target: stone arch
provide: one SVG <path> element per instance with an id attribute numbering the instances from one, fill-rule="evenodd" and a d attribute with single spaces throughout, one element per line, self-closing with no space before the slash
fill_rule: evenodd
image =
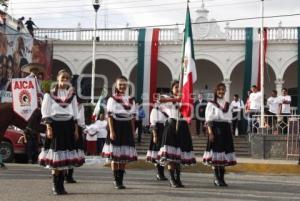
<path id="1" fill-rule="evenodd" d="M 117 77 L 123 75 L 122 72 L 121 68 L 119 68 L 118 64 L 117 64 L 110 60 L 106 59 L 97 59 L 96 62 L 95 75 L 96 73 L 95 80 L 95 95 L 98 96 L 102 93 L 103 86 L 106 84 L 108 88 L 108 94 L 110 95 L 113 93 L 112 90 L 113 85 Z M 86 64 L 86 66 L 82 69 L 81 74 L 87 76 L 80 82 L 81 86 L 83 95 L 88 96 L 90 96 L 91 90 L 91 77 L 92 63 L 90 60 L 90 62 Z"/>
<path id="2" fill-rule="evenodd" d="M 58 59 L 53 59 L 52 63 L 51 76 L 50 76 L 52 80 L 56 80 L 57 73 L 61 70 L 63 69 L 70 73 L 72 75 L 76 73 L 73 71 L 72 70 L 66 63 Z"/>
<path id="3" fill-rule="evenodd" d="M 217 64 L 210 60 L 206 59 L 196 59 L 196 62 L 197 80 L 195 84 L 195 93 L 199 93 L 200 91 L 205 89 L 212 90 L 213 90 L 217 83 L 219 83 L 223 81 L 224 79 L 223 73 L 219 66 Z"/>
<path id="4" fill-rule="evenodd" d="M 226 74 L 230 77 L 228 77 L 229 79 L 232 75 L 232 73 L 238 65 L 242 62 L 244 62 L 245 58 L 245 55 L 242 55 L 240 56 L 233 61 L 228 69 Z M 272 69 L 274 72 L 276 76 L 276 79 L 281 78 L 280 74 L 277 69 L 279 69 L 277 64 L 272 60 L 268 57 L 267 56 L 266 61 L 267 65 L 272 68 Z"/>
<path id="5" fill-rule="evenodd" d="M 294 55 L 294 56 L 290 58 L 286 61 L 285 62 L 282 66 L 281 71 L 279 73 L 279 78 L 283 78 L 284 76 L 284 75 L 288 69 L 294 62 L 298 61 L 298 55 Z"/>
<path id="6" fill-rule="evenodd" d="M 101 59 L 110 61 L 114 63 L 121 70 L 122 74 L 122 75 L 126 75 L 126 70 L 125 72 L 124 64 L 117 58 L 111 55 L 107 54 L 96 54 L 95 56 L 95 60 L 101 60 Z M 84 69 L 88 64 L 92 62 L 92 56 L 90 56 L 84 59 L 83 60 L 79 66 L 78 72 L 82 73 Z"/>
<path id="7" fill-rule="evenodd" d="M 219 59 L 209 54 L 200 54 L 195 56 L 195 60 L 205 60 L 209 61 L 214 64 L 215 64 L 215 65 L 219 70 L 222 74 L 222 77 L 225 78 L 226 78 L 226 73 L 224 68 L 221 68 L 225 66 Z"/>
<path id="8" fill-rule="evenodd" d="M 286 68 L 282 77 L 284 82 L 283 87 L 288 89 L 288 91 L 292 98 L 292 101 L 291 105 L 297 107 L 297 87 L 299 87 L 297 81 L 300 78 L 297 78 L 298 72 L 298 60 L 293 61 L 295 62 L 290 63 L 290 65 Z"/>
<path id="9" fill-rule="evenodd" d="M 244 75 L 245 66 L 245 62 L 246 61 L 242 60 L 234 67 L 230 74 L 230 79 L 231 83 L 230 88 L 230 99 L 232 98 L 234 94 L 238 94 L 241 98 L 243 95 Z M 267 63 L 268 67 L 265 77 L 265 91 L 266 97 L 268 97 L 273 89 L 276 89 L 275 81 L 276 79 L 276 75 L 274 69 L 268 64 Z"/>
<path id="10" fill-rule="evenodd" d="M 169 90 L 170 84 L 173 79 L 172 73 L 169 67 L 163 62 L 159 60 L 158 62 L 157 77 L 157 87 L 160 92 L 166 92 Z M 129 74 L 129 79 L 135 86 L 136 84 L 136 69 L 137 63 L 131 70 Z"/>
<path id="11" fill-rule="evenodd" d="M 76 69 L 72 62 L 68 59 L 67 58 L 60 55 L 54 54 L 53 56 L 53 60 L 58 60 L 62 62 L 67 65 L 70 70 L 71 70 L 72 74 L 77 74 Z"/>
<path id="12" fill-rule="evenodd" d="M 158 57 L 158 61 L 165 65 L 171 73 L 172 77 L 173 80 L 176 76 L 176 72 L 174 68 L 172 68 L 172 65 L 170 61 L 169 63 L 169 60 L 163 57 L 159 56 Z M 130 76 L 135 67 L 136 67 L 137 63 L 137 58 L 130 62 L 130 63 L 127 67 L 126 69 L 128 69 L 127 71 L 128 73 L 127 72 L 127 77 L 130 78 Z"/>

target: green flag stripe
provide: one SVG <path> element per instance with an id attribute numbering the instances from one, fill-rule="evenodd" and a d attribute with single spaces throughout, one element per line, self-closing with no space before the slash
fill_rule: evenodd
<path id="1" fill-rule="evenodd" d="M 246 45 L 245 54 L 245 64 L 244 77 L 243 96 L 243 100 L 246 101 L 248 94 L 248 90 L 250 90 L 251 84 L 252 65 L 252 59 L 253 41 L 253 28 L 247 28 L 245 29 L 246 33 L 246 37 L 245 41 Z"/>
<path id="2" fill-rule="evenodd" d="M 145 40 L 146 28 L 145 30 L 144 28 L 139 30 L 138 41 L 138 56 L 137 73 L 137 79 L 136 92 L 136 96 L 137 102 L 141 102 L 142 100 L 143 87 L 144 71 L 144 63 L 145 45 Z"/>
<path id="3" fill-rule="evenodd" d="M 298 68 L 297 75 L 298 73 L 297 80 L 297 113 L 299 116 L 300 112 L 300 27 L 297 28 L 298 34 Z"/>

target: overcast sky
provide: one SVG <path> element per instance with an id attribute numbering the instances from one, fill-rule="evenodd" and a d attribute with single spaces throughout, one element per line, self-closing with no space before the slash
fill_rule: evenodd
<path id="1" fill-rule="evenodd" d="M 125 27 L 128 22 L 130 26 L 140 26 L 170 24 L 183 23 L 185 16 L 186 0 L 103 0 L 100 10 L 98 12 L 98 28 L 104 28 Z M 25 16 L 25 18 L 32 17 L 34 22 L 40 27 L 59 28 L 65 28 L 76 27 L 79 22 L 82 27 L 92 28 L 94 21 L 94 13 L 92 5 L 92 0 L 10 0 L 9 5 L 8 13 L 17 18 L 21 16 Z M 205 7 L 210 11 L 209 18 L 213 18 L 217 20 L 223 20 L 241 18 L 256 17 L 260 15 L 260 0 L 205 0 Z M 300 0 L 265 0 L 265 16 L 273 15 L 300 14 Z M 271 19 L 266 20 L 266 26 L 277 26 L 280 20 L 283 26 L 300 26 L 300 15 L 297 16 Z M 195 11 L 201 7 L 202 0 L 190 0 L 191 17 L 194 21 L 198 14 Z M 230 26 L 259 26 L 259 20 L 251 20 L 247 21 L 230 22 Z M 220 23 L 223 28 L 226 23 Z"/>

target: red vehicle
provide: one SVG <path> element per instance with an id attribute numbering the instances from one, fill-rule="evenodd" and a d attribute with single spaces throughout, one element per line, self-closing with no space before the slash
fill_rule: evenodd
<path id="1" fill-rule="evenodd" d="M 16 154 L 17 155 L 26 155 L 26 150 L 24 142 L 24 136 L 22 131 L 19 131 L 15 129 L 7 129 L 5 133 L 4 138 L 0 145 L 0 153 L 2 154 L 4 163 L 5 162 L 12 162 L 14 159 Z"/>

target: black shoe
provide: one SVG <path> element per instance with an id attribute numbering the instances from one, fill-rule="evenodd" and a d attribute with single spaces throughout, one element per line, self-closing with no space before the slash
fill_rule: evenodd
<path id="1" fill-rule="evenodd" d="M 217 186 L 222 186 L 221 181 L 217 179 L 215 180 L 214 181 L 214 185 Z"/>
<path id="2" fill-rule="evenodd" d="M 220 176 L 221 186 L 228 186 L 225 181 L 224 177 L 225 173 L 225 167 L 220 167 Z"/>
<path id="3" fill-rule="evenodd" d="M 214 169 L 214 173 L 215 177 L 214 184 L 216 186 L 222 186 L 222 185 L 220 174 L 221 176 L 221 171 L 219 166 L 215 166 Z"/>
<path id="4" fill-rule="evenodd" d="M 163 176 L 159 174 L 157 174 L 156 177 L 157 180 L 160 181 L 164 181 L 168 180 L 163 174 Z"/>
<path id="5" fill-rule="evenodd" d="M 178 186 L 178 187 L 183 188 L 184 186 L 181 181 L 180 174 L 181 176 L 180 164 L 177 164 L 176 168 L 175 169 L 175 180 Z"/>
<path id="6" fill-rule="evenodd" d="M 6 167 L 4 163 L 0 163 L 0 168 L 5 169 L 6 169 Z"/>
<path id="7" fill-rule="evenodd" d="M 164 174 L 164 167 L 159 165 L 159 164 L 156 165 L 157 169 L 157 173 L 156 177 L 158 181 L 166 181 L 167 179 Z"/>
<path id="8" fill-rule="evenodd" d="M 114 170 L 114 181 L 115 179 L 114 184 L 114 188 L 117 189 L 123 189 L 126 188 L 122 185 L 124 184 L 121 184 L 120 174 L 120 170 Z"/>
<path id="9" fill-rule="evenodd" d="M 175 188 L 179 188 L 179 186 L 175 180 L 171 179 L 169 180 L 170 186 L 170 187 Z"/>
<path id="10" fill-rule="evenodd" d="M 175 179 L 174 173 L 176 172 L 173 170 L 169 170 L 170 176 L 169 184 L 170 182 L 170 187 L 174 188 L 178 188 L 179 186 Z"/>
<path id="11" fill-rule="evenodd" d="M 123 179 L 125 172 L 125 170 L 119 170 L 119 174 L 120 184 L 120 189 L 125 189 L 126 188 L 123 184 Z"/>
<path id="12" fill-rule="evenodd" d="M 59 181 L 60 183 L 59 179 L 59 175 L 54 175 L 56 174 L 52 175 L 53 179 L 53 183 L 52 192 L 53 195 L 61 195 L 61 192 L 59 186 Z"/>
<path id="13" fill-rule="evenodd" d="M 300 165 L 300 158 L 298 161 L 298 165 Z"/>
<path id="14" fill-rule="evenodd" d="M 78 183 L 76 182 L 78 181 L 74 180 L 73 175 L 74 169 L 68 169 L 67 173 L 65 177 L 66 182 L 69 183 Z"/>
<path id="15" fill-rule="evenodd" d="M 62 195 L 67 194 L 68 194 L 64 187 L 64 183 L 65 177 L 64 173 L 61 171 L 59 175 L 60 176 L 59 179 L 60 177 L 59 182 L 59 187 L 61 194 L 64 194 Z"/>
<path id="16" fill-rule="evenodd" d="M 115 190 L 116 189 L 120 189 L 119 186 L 120 186 L 119 183 L 119 177 L 118 179 L 119 175 L 118 174 L 118 170 L 114 170 L 113 172 L 114 176 L 114 182 L 113 182 Z"/>

